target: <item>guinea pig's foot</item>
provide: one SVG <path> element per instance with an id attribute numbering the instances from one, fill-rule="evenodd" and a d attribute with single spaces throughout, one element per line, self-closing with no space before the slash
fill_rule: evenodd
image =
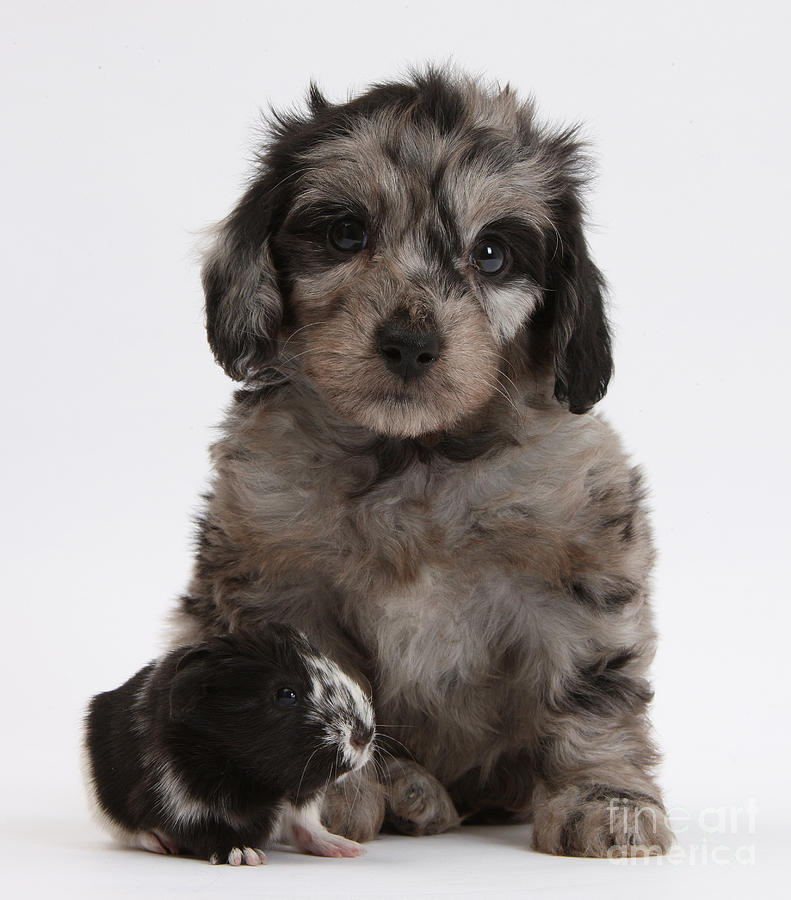
<path id="1" fill-rule="evenodd" d="M 284 806 L 278 834 L 278 839 L 304 852 L 323 857 L 348 858 L 360 856 L 366 851 L 356 842 L 328 831 L 321 822 L 319 812 L 320 800 L 317 796 L 311 801 L 296 807 L 289 803 Z"/>
<path id="2" fill-rule="evenodd" d="M 226 853 L 215 852 L 209 857 L 209 861 L 212 865 L 216 865 L 224 863 L 234 866 L 246 865 L 251 866 L 255 866 L 266 864 L 267 858 L 263 850 L 257 848 L 243 847 L 233 847 Z"/>
<path id="3" fill-rule="evenodd" d="M 300 850 L 317 856 L 339 858 L 352 858 L 365 854 L 365 849 L 359 844 L 320 828 L 311 828 L 296 824 L 292 828 L 291 839 L 294 846 Z"/>
<path id="4" fill-rule="evenodd" d="M 178 846 L 166 835 L 158 831 L 152 830 L 153 831 L 139 832 L 136 836 L 135 844 L 142 849 L 159 854 L 176 855 L 180 852 Z"/>
<path id="5" fill-rule="evenodd" d="M 393 759 L 386 763 L 388 791 L 386 811 L 386 822 L 400 833 L 417 836 L 441 833 L 460 826 L 460 818 L 446 789 L 431 773 L 417 763 L 407 760 Z"/>

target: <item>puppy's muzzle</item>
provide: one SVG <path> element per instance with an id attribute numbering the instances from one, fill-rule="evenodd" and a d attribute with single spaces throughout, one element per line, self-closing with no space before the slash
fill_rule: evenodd
<path id="1" fill-rule="evenodd" d="M 397 321 L 391 321 L 382 326 L 379 332 L 379 351 L 384 359 L 386 368 L 391 372 L 405 379 L 416 379 L 427 373 L 440 356 L 440 345 L 438 337 L 434 332 L 425 330 L 418 331 L 409 329 Z"/>

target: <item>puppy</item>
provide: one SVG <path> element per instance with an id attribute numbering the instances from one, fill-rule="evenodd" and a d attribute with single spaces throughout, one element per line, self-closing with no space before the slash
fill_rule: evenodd
<path id="1" fill-rule="evenodd" d="M 276 115 L 249 187 L 217 233 L 203 270 L 208 337 L 217 361 L 241 383 L 213 453 L 215 479 L 200 529 L 194 576 L 178 611 L 180 642 L 279 620 L 293 624 L 369 689 L 393 758 L 382 778 L 366 767 L 351 788 L 330 792 L 322 814 L 328 827 L 358 841 L 373 838 L 384 821 L 406 834 L 432 833 L 469 821 L 534 821 L 533 847 L 552 854 L 599 856 L 666 852 L 672 839 L 652 770 L 657 761 L 645 712 L 652 694 L 645 676 L 656 645 L 648 594 L 653 552 L 640 472 L 630 465 L 613 430 L 590 410 L 606 391 L 612 368 L 609 330 L 602 299 L 603 281 L 585 246 L 581 192 L 587 165 L 574 130 L 553 131 L 536 121 L 531 103 L 458 74 L 428 68 L 407 81 L 381 84 L 347 103 L 332 105 L 312 86 L 306 112 Z"/>

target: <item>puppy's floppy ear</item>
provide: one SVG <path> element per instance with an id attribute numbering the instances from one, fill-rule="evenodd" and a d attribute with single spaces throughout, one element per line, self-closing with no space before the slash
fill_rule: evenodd
<path id="1" fill-rule="evenodd" d="M 564 241 L 561 260 L 555 262 L 555 272 L 549 276 L 554 294 L 555 313 L 552 332 L 555 373 L 555 398 L 568 403 L 571 413 L 585 413 L 605 395 L 612 372 L 611 337 L 604 307 L 603 292 L 604 285 L 602 275 L 590 259 L 582 231 L 578 229 Z"/>
<path id="2" fill-rule="evenodd" d="M 332 107 L 312 82 L 307 99 L 307 113 L 272 111 L 267 125 L 268 137 L 258 159 L 258 172 L 236 207 L 218 228 L 214 245 L 205 258 L 202 275 L 205 296 L 208 340 L 216 358 L 228 375 L 236 380 L 255 379 L 277 353 L 278 332 L 285 316 L 281 274 L 274 264 L 271 243 L 288 207 L 295 176 L 301 170 L 300 154 L 317 140 L 317 129 Z"/>
<path id="3" fill-rule="evenodd" d="M 552 310 L 550 339 L 554 358 L 555 378 L 554 394 L 557 399 L 568 404 L 570 411 L 577 414 L 586 412 L 606 394 L 613 367 L 610 331 L 604 305 L 604 278 L 590 258 L 582 227 L 582 205 L 578 191 L 585 176 L 586 163 L 575 137 L 575 131 L 559 136 L 552 149 L 554 158 L 562 175 L 559 193 L 554 202 L 555 241 L 550 235 L 545 303 Z"/>
<path id="4" fill-rule="evenodd" d="M 205 296 L 207 337 L 216 359 L 230 377 L 240 381 L 255 377 L 270 361 L 276 352 L 277 336 L 283 314 L 283 303 L 269 249 L 271 213 L 267 179 L 250 187 L 235 209 L 219 227 L 214 245 L 206 257 L 202 272 L 202 279 Z"/>

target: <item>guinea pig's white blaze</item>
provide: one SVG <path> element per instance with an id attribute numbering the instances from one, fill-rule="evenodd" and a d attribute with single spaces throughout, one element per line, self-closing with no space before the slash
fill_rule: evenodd
<path id="1" fill-rule="evenodd" d="M 351 678 L 335 663 L 325 657 L 313 656 L 307 660 L 311 681 L 308 699 L 314 719 L 323 724 L 326 744 L 339 748 L 345 767 L 350 770 L 360 768 L 368 762 L 371 756 L 372 737 L 374 732 L 374 712 L 370 701 L 358 683 Z M 356 731 L 371 735 L 363 746 L 355 746 L 351 738 Z"/>

